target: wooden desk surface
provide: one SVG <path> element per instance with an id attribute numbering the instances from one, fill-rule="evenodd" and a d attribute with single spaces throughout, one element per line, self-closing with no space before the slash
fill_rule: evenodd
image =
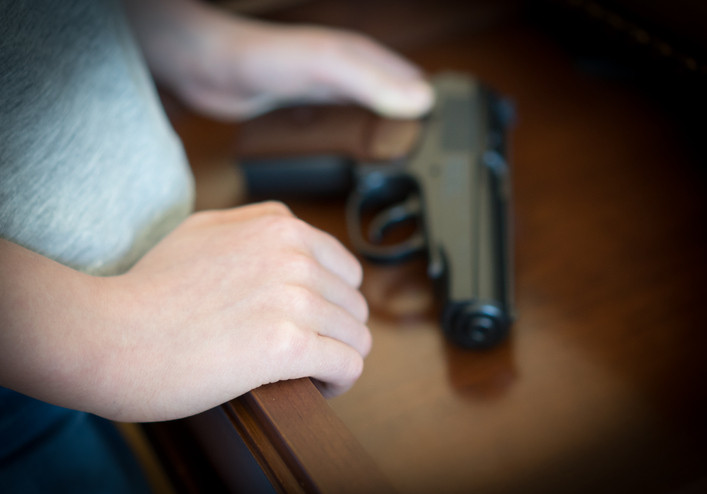
<path id="1" fill-rule="evenodd" d="M 513 99 L 518 114 L 512 141 L 517 321 L 507 344 L 482 353 L 459 350 L 445 341 L 436 321 L 434 298 L 422 262 L 392 267 L 365 265 L 364 291 L 372 310 L 370 324 L 375 344 L 361 379 L 349 393 L 329 403 L 393 486 L 402 493 L 457 492 L 703 492 L 707 487 L 707 362 L 706 301 L 705 176 L 673 124 L 652 102 L 630 87 L 578 72 L 560 47 L 531 27 L 513 23 L 497 28 L 442 37 L 404 51 L 429 72 L 453 69 L 472 73 Z M 211 122 L 187 118 L 176 124 L 194 161 L 203 206 L 224 205 L 233 198 L 208 183 L 214 169 L 203 155 L 223 153 L 230 129 Z M 346 241 L 342 204 L 299 201 L 289 203 L 298 215 Z M 222 187 L 230 181 L 215 180 Z"/>

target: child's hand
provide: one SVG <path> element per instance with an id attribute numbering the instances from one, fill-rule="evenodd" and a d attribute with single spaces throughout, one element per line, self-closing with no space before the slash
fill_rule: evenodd
<path id="1" fill-rule="evenodd" d="M 368 306 L 358 290 L 363 275 L 358 261 L 333 237 L 297 219 L 280 203 L 262 203 L 224 211 L 194 214 L 145 256 L 129 273 L 106 281 L 116 307 L 121 308 L 105 357 L 111 365 L 103 379 L 111 385 L 116 404 L 126 407 L 124 420 L 168 419 L 192 414 L 218 405 L 263 384 L 280 380 L 310 376 L 318 380 L 325 395 L 336 395 L 348 389 L 362 373 L 363 359 L 371 348 L 371 335 L 366 325 Z"/>
<path id="2" fill-rule="evenodd" d="M 156 77 L 195 109 L 218 118 L 237 119 L 251 117 L 285 103 L 350 101 L 363 105 L 385 116 L 407 118 L 421 116 L 434 103 L 432 90 L 418 69 L 406 60 L 372 40 L 360 34 L 321 27 L 276 25 L 226 14 L 207 5 L 185 0 L 151 0 L 135 2 L 132 6 L 132 17 L 149 63 Z"/>

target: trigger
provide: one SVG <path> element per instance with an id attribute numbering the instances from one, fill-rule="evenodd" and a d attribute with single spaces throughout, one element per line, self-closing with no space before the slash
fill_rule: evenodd
<path id="1" fill-rule="evenodd" d="M 387 231 L 399 224 L 419 217 L 421 212 L 421 205 L 418 196 L 410 196 L 403 202 L 394 206 L 384 210 L 373 217 L 369 225 L 368 232 L 369 241 L 373 243 L 380 244 Z"/>

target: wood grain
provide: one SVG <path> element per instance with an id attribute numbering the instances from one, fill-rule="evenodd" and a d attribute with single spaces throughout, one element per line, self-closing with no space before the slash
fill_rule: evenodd
<path id="1" fill-rule="evenodd" d="M 285 493 L 304 492 L 322 493 L 331 492 L 351 493 L 372 492 L 394 492 L 388 481 L 336 415 L 309 379 L 274 383 L 257 389 L 225 406 L 228 415 L 249 446 L 261 466 L 278 490 Z"/>

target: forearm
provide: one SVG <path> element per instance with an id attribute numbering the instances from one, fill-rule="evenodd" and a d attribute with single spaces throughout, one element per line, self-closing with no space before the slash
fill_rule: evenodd
<path id="1" fill-rule="evenodd" d="M 366 321 L 368 308 L 359 290 L 362 269 L 356 260 L 337 240 L 295 218 L 282 204 L 263 203 L 230 210 L 198 213 L 188 218 L 123 275 L 101 278 L 84 275 L 9 242 L 0 240 L 0 384 L 51 403 L 92 412 L 114 420 L 145 421 L 181 418 L 216 406 L 265 383 L 308 376 L 327 384 L 324 391 L 333 395 L 347 390 L 359 376 L 371 343 Z"/>
<path id="2" fill-rule="evenodd" d="M 181 83 L 189 84 L 192 77 L 219 75 L 224 63 L 238 70 L 246 43 L 251 49 L 266 43 L 272 29 L 269 23 L 236 15 L 202 1 L 188 0 L 124 0 L 127 16 L 150 69 L 158 81 L 182 91 Z"/>
<path id="3" fill-rule="evenodd" d="M 198 347 L 209 341 L 196 322 L 185 321 L 190 313 L 189 296 L 181 297 L 179 291 L 154 283 L 151 276 L 131 276 L 95 277 L 76 271 L 10 242 L 0 239 L 0 385 L 52 404 L 93 413 L 113 420 L 130 421 L 147 421 L 177 418 L 204 410 L 247 390 L 234 384 L 228 393 L 208 402 L 199 392 L 181 391 L 189 387 L 208 386 L 208 381 L 219 378 L 217 371 L 210 376 Z"/>
<path id="4" fill-rule="evenodd" d="M 210 41 L 201 34 L 210 31 L 205 26 L 218 17 L 208 5 L 190 0 L 124 0 L 128 17 L 147 62 L 154 76 L 161 82 L 170 83 L 176 71 L 190 72 L 196 70 L 192 65 L 199 62 L 198 52 L 209 50 L 202 45 Z M 176 56 L 181 52 L 183 56 Z"/>
<path id="5" fill-rule="evenodd" d="M 98 411 L 103 392 L 99 392 L 105 384 L 103 372 L 106 348 L 94 336 L 108 330 L 103 327 L 108 319 L 99 279 L 75 271 L 5 240 L 0 240 L 0 352 L 0 383 L 4 386 L 58 405 L 90 411 Z"/>
<path id="6" fill-rule="evenodd" d="M 204 410 L 247 390 L 250 382 L 240 389 L 235 383 L 227 393 L 209 402 L 198 392 L 182 391 L 189 387 L 208 386 L 208 381 L 219 378 L 217 371 L 210 376 L 198 347 L 210 341 L 195 322 L 188 321 L 191 300 L 198 307 L 199 302 L 180 295 L 180 291 L 154 282 L 151 276 L 124 275 L 108 277 L 95 277 L 76 271 L 0 238 L 0 385 L 56 405 L 89 412 L 114 420 L 129 421 L 147 421 L 177 418 Z"/>

